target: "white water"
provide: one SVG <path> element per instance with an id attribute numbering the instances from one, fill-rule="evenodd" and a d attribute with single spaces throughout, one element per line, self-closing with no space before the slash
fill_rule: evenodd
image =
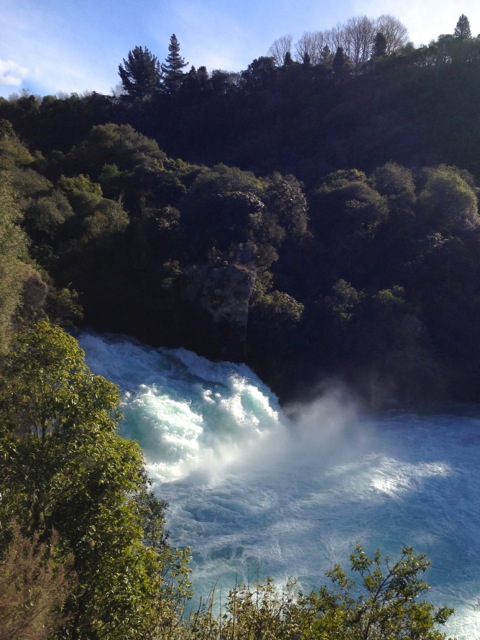
<path id="1" fill-rule="evenodd" d="M 480 408 L 457 408 L 451 413 L 421 415 L 405 414 L 374 421 L 359 418 L 345 398 L 332 396 L 299 412 L 290 420 L 283 414 L 273 394 L 245 367 L 228 363 L 212 363 L 184 350 L 153 350 L 122 339 L 108 340 L 85 333 L 80 340 L 91 369 L 118 383 L 124 396 L 124 434 L 139 440 L 145 452 L 149 473 L 160 496 L 170 502 L 168 524 L 173 545 L 193 547 L 193 579 L 197 595 L 207 595 L 212 587 L 225 590 L 237 583 L 272 576 L 281 584 L 290 576 L 298 576 L 304 591 L 324 583 L 324 572 L 337 562 L 348 567 L 348 557 L 357 541 L 370 551 L 377 548 L 395 558 L 402 546 L 413 546 L 416 552 L 426 552 L 433 564 L 425 579 L 433 586 L 428 597 L 437 605 L 455 606 L 455 615 L 444 630 L 462 640 L 480 639 Z"/>

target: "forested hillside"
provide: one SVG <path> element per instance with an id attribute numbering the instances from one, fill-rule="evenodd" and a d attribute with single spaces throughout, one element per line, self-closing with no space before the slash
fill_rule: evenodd
<path id="1" fill-rule="evenodd" d="M 268 582 L 258 593 L 237 589 L 227 606 L 231 615 L 218 622 L 207 609 L 184 626 L 182 606 L 189 593 L 187 553 L 170 549 L 164 529 L 164 504 L 150 494 L 139 447 L 118 437 L 119 393 L 112 384 L 89 371 L 76 341 L 62 330 L 88 325 L 100 331 L 124 333 L 154 345 L 186 347 L 211 358 L 245 361 L 286 401 L 314 396 L 329 382 L 345 384 L 369 407 L 439 400 L 478 400 L 480 391 L 480 218 L 478 204 L 480 173 L 480 38 L 472 38 L 467 18 L 462 15 L 453 33 L 418 49 L 407 42 L 404 28 L 391 16 L 377 20 L 355 19 L 336 31 L 308 33 L 296 45 L 282 37 L 241 73 L 187 67 L 174 35 L 163 65 L 146 47 L 135 47 L 118 66 L 122 89 L 116 95 L 20 96 L 0 100 L 0 449 L 0 613 L 2 638 L 241 638 L 260 625 L 273 637 L 345 637 L 345 628 L 373 630 L 358 637 L 396 638 L 407 629 L 420 638 L 442 638 L 432 625 L 446 621 L 450 611 L 412 602 L 427 589 L 418 576 L 429 564 L 407 547 L 400 561 L 383 569 L 380 553 L 369 559 L 359 547 L 352 556 L 352 567 L 363 577 L 363 594 L 357 602 L 350 594 L 353 584 L 337 566 L 330 575 L 338 591 L 322 590 L 303 599 L 276 592 Z"/>
<path id="2" fill-rule="evenodd" d="M 85 323 L 100 330 L 127 333 L 155 345 L 184 346 L 210 357 L 246 361 L 286 400 L 308 391 L 327 378 L 342 379 L 368 401 L 477 398 L 480 360 L 477 317 L 480 301 L 477 275 L 479 250 L 478 182 L 480 40 L 458 30 L 418 50 L 401 40 L 389 51 L 378 37 L 366 59 L 351 60 L 340 46 L 334 56 L 326 44 L 316 59 L 313 36 L 297 44 L 297 62 L 287 50 L 281 63 L 278 57 L 281 39 L 271 46 L 278 56 L 258 58 L 239 74 L 185 68 L 178 40 L 172 35 L 169 56 L 163 65 L 147 48 L 136 47 L 118 67 L 124 91 L 118 95 L 24 96 L 0 101 L 2 176 L 14 192 L 35 264 L 47 286 L 49 314 L 83 312 Z"/>

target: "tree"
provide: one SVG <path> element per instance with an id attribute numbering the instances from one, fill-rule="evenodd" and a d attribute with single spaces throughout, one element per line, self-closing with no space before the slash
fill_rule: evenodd
<path id="1" fill-rule="evenodd" d="M 324 587 L 310 595 L 307 601 L 310 607 L 310 620 L 307 616 L 303 639 L 308 640 L 319 640 L 325 638 L 332 640 L 398 640 L 402 638 L 414 638 L 418 640 L 444 640 L 446 635 L 437 630 L 435 626 L 444 624 L 454 611 L 445 607 L 436 609 L 434 605 L 419 599 L 429 588 L 422 578 L 430 563 L 424 554 L 415 554 L 411 547 L 403 548 L 401 558 L 392 564 L 388 557 L 384 560 L 378 550 L 370 558 L 361 546 L 357 546 L 350 557 L 352 574 L 360 575 L 359 584 L 338 565 L 327 573 L 333 584 L 333 589 Z"/>
<path id="2" fill-rule="evenodd" d="M 292 47 L 292 36 L 286 35 L 287 36 L 282 36 L 274 41 L 270 47 L 268 51 L 269 56 L 273 58 L 277 67 L 280 67 L 284 64 L 287 53 L 291 55 Z"/>
<path id="3" fill-rule="evenodd" d="M 332 67 L 333 60 L 333 56 L 331 51 L 328 45 L 325 45 L 322 50 L 320 56 L 320 64 L 329 69 Z"/>
<path id="4" fill-rule="evenodd" d="M 308 226 L 307 201 L 301 183 L 292 175 L 283 176 L 274 173 L 270 180 L 271 181 L 265 194 L 265 201 L 270 211 L 275 214 L 279 224 L 286 232 L 289 238 L 298 239 L 306 234 Z"/>
<path id="5" fill-rule="evenodd" d="M 322 49 L 327 45 L 332 52 L 341 47 L 346 55 L 357 68 L 369 60 L 373 52 L 375 33 L 382 33 L 386 41 L 385 54 L 389 55 L 405 46 L 407 42 L 407 29 L 400 21 L 389 15 L 381 15 L 376 21 L 365 16 L 350 18 L 345 25 L 340 25 L 324 32 L 304 33 L 296 46 L 297 55 L 302 59 L 304 49 L 308 51 L 313 64 L 324 61 L 320 60 Z"/>
<path id="6" fill-rule="evenodd" d="M 278 71 L 273 57 L 263 56 L 253 60 L 248 66 L 247 69 L 241 73 L 243 87 L 248 91 L 267 88 L 278 75 Z"/>
<path id="7" fill-rule="evenodd" d="M 95 179 L 100 175 L 106 165 L 116 165 L 121 172 L 138 173 L 142 171 L 149 172 L 163 169 L 166 155 L 159 147 L 157 142 L 136 131 L 131 125 L 121 125 L 110 123 L 94 126 L 80 144 L 73 149 L 69 155 L 69 164 L 76 174 L 85 173 Z M 124 191 L 125 186 L 121 185 Z"/>
<path id="8" fill-rule="evenodd" d="M 143 99 L 152 95 L 158 91 L 160 87 L 161 73 L 160 65 L 158 59 L 150 52 L 148 48 L 138 46 L 129 52 L 127 58 L 118 68 L 124 91 L 131 97 Z"/>
<path id="9" fill-rule="evenodd" d="M 387 197 L 388 205 L 392 213 L 401 213 L 405 214 L 401 218 L 403 223 L 404 218 L 414 219 L 414 208 L 416 200 L 415 184 L 412 173 L 409 169 L 392 162 L 389 162 L 384 165 L 376 169 L 373 175 L 374 186 L 381 195 Z"/>
<path id="10" fill-rule="evenodd" d="M 112 383 L 91 373 L 84 361 L 84 355 L 75 339 L 44 320 L 20 335 L 16 346 L 6 362 L 0 381 L 0 482 L 2 489 L 0 512 L 2 524 L 17 520 L 24 535 L 44 541 L 49 540 L 55 529 L 59 535 L 59 546 L 67 556 L 73 555 L 73 565 L 77 581 L 66 603 L 70 616 L 61 634 L 62 639 L 142 640 L 161 634 L 161 629 L 175 621 L 178 600 L 187 593 L 176 581 L 186 574 L 185 553 L 172 551 L 165 542 L 163 523 L 164 504 L 148 493 L 141 451 L 136 443 L 121 438 L 116 432 L 119 416 L 119 391 Z"/>
<path id="11" fill-rule="evenodd" d="M 24 168 L 25 169 L 16 168 L 11 171 L 12 185 L 17 195 L 17 201 L 23 213 L 23 226 L 36 249 L 45 242 L 51 242 L 63 223 L 74 214 L 64 195 L 58 190 L 54 188 L 51 182 L 32 169 Z"/>
<path id="12" fill-rule="evenodd" d="M 373 41 L 374 41 L 375 28 L 373 22 L 365 16 L 348 19 L 345 28 L 345 37 L 346 35 L 345 51 L 355 67 L 356 68 L 367 62 L 371 55 Z"/>
<path id="13" fill-rule="evenodd" d="M 321 58 L 321 53 L 325 43 L 323 33 L 318 31 L 313 32 L 304 32 L 300 39 L 298 41 L 295 46 L 296 56 L 297 61 L 305 63 L 305 59 L 308 57 L 311 64 L 315 65 L 319 63 Z"/>
<path id="14" fill-rule="evenodd" d="M 286 67 L 290 66 L 293 64 L 293 60 L 290 51 L 287 51 L 284 57 L 284 59 L 283 66 Z"/>
<path id="15" fill-rule="evenodd" d="M 6 176 L 3 172 L 0 176 L 0 354 L 6 353 L 12 334 L 12 324 L 14 315 L 20 304 L 24 273 L 22 260 L 26 258 L 27 252 L 27 240 L 19 225 L 20 219 L 20 212 L 14 199 L 13 191 Z"/>
<path id="16" fill-rule="evenodd" d="M 184 74 L 183 70 L 188 64 L 180 54 L 180 45 L 175 34 L 172 34 L 168 48 L 169 52 L 165 61 L 165 63 L 162 63 L 161 68 L 163 75 L 163 85 L 166 92 L 171 95 L 177 92 L 181 85 Z"/>
<path id="17" fill-rule="evenodd" d="M 467 172 L 462 172 L 455 168 L 444 165 L 426 170 L 427 179 L 424 188 L 420 193 L 418 199 L 418 218 L 428 224 L 436 231 L 446 235 L 457 234 L 464 230 L 479 228 L 480 222 L 477 199 L 471 179 Z"/>
<path id="18" fill-rule="evenodd" d="M 298 593 L 295 582 L 290 580 L 281 590 L 270 580 L 251 586 L 239 586 L 230 591 L 221 616 L 217 618 L 212 617 L 213 601 L 191 616 L 189 627 L 192 633 L 188 638 L 208 638 L 212 640 L 271 640 L 290 640 L 294 639 L 315 640 L 445 640 L 445 634 L 437 630 L 437 625 L 443 625 L 452 613 L 451 609 L 443 607 L 438 609 L 428 602 L 419 599 L 429 588 L 421 577 L 430 564 L 423 554 L 415 554 L 411 548 L 403 548 L 401 558 L 392 564 L 388 557 L 384 562 L 378 550 L 371 559 L 359 545 L 351 556 L 351 575 L 361 576 L 357 581 L 338 566 L 326 573 L 334 585 L 308 595 Z"/>
<path id="19" fill-rule="evenodd" d="M 454 35 L 456 38 L 465 39 L 471 38 L 471 31 L 469 21 L 466 15 L 462 14 L 459 18 L 456 26 L 454 31 Z"/>
<path id="20" fill-rule="evenodd" d="M 332 65 L 333 70 L 336 78 L 341 78 L 345 77 L 348 73 L 349 69 L 349 62 L 348 58 L 345 54 L 343 47 L 338 47 L 335 54 Z"/>
<path id="21" fill-rule="evenodd" d="M 376 31 L 383 34 L 386 40 L 386 55 L 389 55 L 401 49 L 407 44 L 408 38 L 408 32 L 406 27 L 396 18 L 387 14 L 386 15 L 382 15 L 376 20 L 375 25 Z"/>
<path id="22" fill-rule="evenodd" d="M 31 538 L 21 534 L 18 523 L 14 523 L 8 545 L 0 555 L 0 640 L 45 640 L 58 630 L 63 620 L 63 609 L 72 585 L 71 563 L 58 563 L 59 550 L 55 546 L 58 541 L 58 535 L 47 542 L 40 543 L 37 536 Z"/>
<path id="23" fill-rule="evenodd" d="M 372 58 L 380 58 L 386 55 L 386 48 L 387 44 L 385 36 L 382 33 L 378 32 L 375 37 L 372 54 Z"/>

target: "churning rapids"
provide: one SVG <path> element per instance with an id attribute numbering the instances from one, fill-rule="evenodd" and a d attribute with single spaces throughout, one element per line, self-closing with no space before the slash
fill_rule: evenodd
<path id="1" fill-rule="evenodd" d="M 413 546 L 417 552 L 426 552 L 433 563 L 425 579 L 433 586 L 428 596 L 435 604 L 455 606 L 455 614 L 445 631 L 461 640 L 480 638 L 480 408 L 455 407 L 454 413 L 404 414 L 371 421 L 359 417 L 348 403 L 332 396 L 287 418 L 270 390 L 246 367 L 229 363 L 213 363 L 184 350 L 155 350 L 118 337 L 107 338 L 85 333 L 79 339 L 91 369 L 117 383 L 123 393 L 125 418 L 122 433 L 138 440 L 143 448 L 150 475 L 160 496 L 169 502 L 168 525 L 174 546 L 193 546 L 193 579 L 196 595 L 207 595 L 212 587 L 226 590 L 236 583 L 272 576 L 280 584 L 292 575 L 298 577 L 303 592 L 324 582 L 324 572 L 337 562 L 345 566 L 357 541 L 370 551 L 377 548 L 395 558 L 403 546 Z"/>

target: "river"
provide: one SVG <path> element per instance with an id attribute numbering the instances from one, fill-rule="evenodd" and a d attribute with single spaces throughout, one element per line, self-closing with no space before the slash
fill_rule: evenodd
<path id="1" fill-rule="evenodd" d="M 121 429 L 124 434 L 141 442 L 155 491 L 169 502 L 168 525 L 173 546 L 192 546 L 192 577 L 197 597 L 207 595 L 214 586 L 219 593 L 238 583 L 272 576 L 280 585 L 294 575 L 304 592 L 325 582 L 325 571 L 338 562 L 345 566 L 356 542 L 370 552 L 377 548 L 395 559 L 404 545 L 428 554 L 432 564 L 425 578 L 432 587 L 427 597 L 437 605 L 454 606 L 455 614 L 443 630 L 461 640 L 480 638 L 480 406 L 457 406 L 414 413 L 393 413 L 373 419 L 360 414 L 345 393 L 333 390 L 313 405 L 281 409 L 275 396 L 246 366 L 229 363 L 213 363 L 185 350 L 156 350 L 120 337 L 104 337 L 84 332 L 79 340 L 91 369 L 117 383 L 122 392 L 125 417 Z"/>

